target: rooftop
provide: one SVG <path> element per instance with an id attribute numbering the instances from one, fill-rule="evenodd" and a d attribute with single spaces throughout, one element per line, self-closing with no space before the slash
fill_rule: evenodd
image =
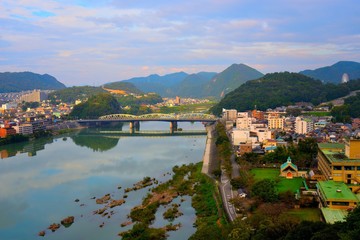
<path id="1" fill-rule="evenodd" d="M 347 186 L 346 184 L 342 182 L 328 181 L 319 181 L 317 185 L 321 192 L 324 196 L 326 200 L 339 201 L 347 201 L 358 202 L 357 198 Z"/>
<path id="2" fill-rule="evenodd" d="M 321 211 L 325 219 L 326 223 L 328 223 L 332 224 L 336 222 L 344 222 L 347 215 L 347 211 L 345 210 L 334 209 L 326 208 L 321 208 Z"/>
<path id="3" fill-rule="evenodd" d="M 340 143 L 318 143 L 318 147 L 322 150 L 328 149 L 332 149 L 345 150 L 345 145 Z"/>
<path id="4" fill-rule="evenodd" d="M 344 154 L 345 150 L 345 146 L 344 144 L 336 143 L 318 143 L 318 146 L 319 148 L 324 154 L 331 163 L 347 163 L 347 162 L 351 164 L 356 163 L 360 163 L 360 159 L 350 159 Z"/>

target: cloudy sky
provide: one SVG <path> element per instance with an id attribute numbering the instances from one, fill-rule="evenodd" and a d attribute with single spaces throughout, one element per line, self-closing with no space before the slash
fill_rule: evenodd
<path id="1" fill-rule="evenodd" d="M 190 73 L 202 71 L 211 71 L 220 72 L 233 63 L 243 63 L 255 68 L 264 73 L 279 71 L 297 71 L 331 65 L 341 60 L 360 61 L 360 0 L 178 0 L 15 0 L 0 0 L 0 72 L 12 71 L 28 71 L 51 74 L 68 86 L 79 85 L 99 85 L 104 83 L 157 73 L 161 75 L 178 71 Z"/>

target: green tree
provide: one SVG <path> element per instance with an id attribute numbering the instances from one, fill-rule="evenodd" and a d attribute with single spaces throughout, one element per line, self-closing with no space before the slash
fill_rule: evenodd
<path id="1" fill-rule="evenodd" d="M 273 180 L 269 179 L 264 179 L 255 183 L 252 188 L 251 191 L 253 195 L 254 196 L 260 199 L 261 201 L 266 202 L 274 202 L 278 200 L 278 196 L 276 190 L 275 183 Z"/>

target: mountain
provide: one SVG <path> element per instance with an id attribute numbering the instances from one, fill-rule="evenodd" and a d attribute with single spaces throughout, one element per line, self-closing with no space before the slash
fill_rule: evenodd
<path id="1" fill-rule="evenodd" d="M 247 81 L 259 78 L 264 75 L 260 72 L 244 64 L 233 64 L 222 72 L 213 77 L 209 83 L 204 87 L 202 92 L 203 96 L 214 96 L 219 98 L 224 96 L 227 93 L 233 90 L 241 85 Z"/>
<path id="2" fill-rule="evenodd" d="M 233 91 L 229 93 L 217 104 L 211 110 L 214 114 L 219 115 L 221 114 L 222 108 L 231 109 L 236 109 L 239 111 L 244 111 L 254 109 L 255 107 L 260 110 L 265 110 L 269 108 L 274 108 L 280 106 L 285 106 L 299 102 L 310 102 L 316 105 L 322 102 L 334 99 L 338 97 L 347 95 L 350 92 L 349 85 L 351 81 L 347 84 L 341 84 L 337 85 L 328 83 L 324 84 L 320 81 L 301 74 L 295 73 L 284 72 L 280 73 L 275 73 L 267 74 L 263 77 L 255 80 L 248 81 Z"/>
<path id="3" fill-rule="evenodd" d="M 300 73 L 313 78 L 321 80 L 325 82 L 340 83 L 342 78 L 342 74 L 346 73 L 348 74 L 350 79 L 355 79 L 360 78 L 360 63 L 351 61 L 340 61 L 331 66 L 324 67 L 313 70 L 305 70 L 300 72 Z"/>
<path id="4" fill-rule="evenodd" d="M 104 88 L 114 90 L 121 90 L 127 92 L 125 93 L 142 94 L 145 92 L 143 92 L 137 88 L 134 84 L 130 82 L 126 82 L 122 81 L 123 82 L 115 82 L 107 84 L 104 85 Z"/>
<path id="5" fill-rule="evenodd" d="M 125 82 L 129 82 L 133 84 L 139 89 L 144 92 L 155 92 L 162 96 L 168 97 L 170 96 L 174 96 L 173 90 L 176 85 L 177 85 L 184 79 L 188 76 L 188 74 L 184 72 L 178 72 L 176 73 L 169 74 L 162 76 L 160 76 L 156 74 L 151 75 L 147 77 L 138 77 L 127 80 L 122 81 Z"/>
<path id="6" fill-rule="evenodd" d="M 46 74 L 42 75 L 30 72 L 5 72 L 0 74 L 0 92 L 17 92 L 36 89 L 45 90 L 54 90 L 67 88 L 64 84 L 60 82 L 54 77 L 50 75 Z"/>
<path id="7" fill-rule="evenodd" d="M 198 73 L 189 75 L 183 80 L 174 88 L 176 95 L 183 97 L 190 97 L 195 98 L 202 97 L 202 96 L 201 92 L 204 87 L 217 73 L 209 72 L 200 72 Z"/>

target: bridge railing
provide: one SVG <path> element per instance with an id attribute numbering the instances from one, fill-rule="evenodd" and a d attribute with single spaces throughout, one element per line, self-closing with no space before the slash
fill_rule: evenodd
<path id="1" fill-rule="evenodd" d="M 169 114 L 154 113 L 150 114 L 146 114 L 137 116 L 136 115 L 124 114 L 115 114 L 107 115 L 99 117 L 99 120 L 135 120 L 133 121 L 140 120 L 174 120 L 174 121 L 179 120 L 217 120 L 217 117 L 213 115 L 209 114 L 196 113 L 176 114 Z"/>

